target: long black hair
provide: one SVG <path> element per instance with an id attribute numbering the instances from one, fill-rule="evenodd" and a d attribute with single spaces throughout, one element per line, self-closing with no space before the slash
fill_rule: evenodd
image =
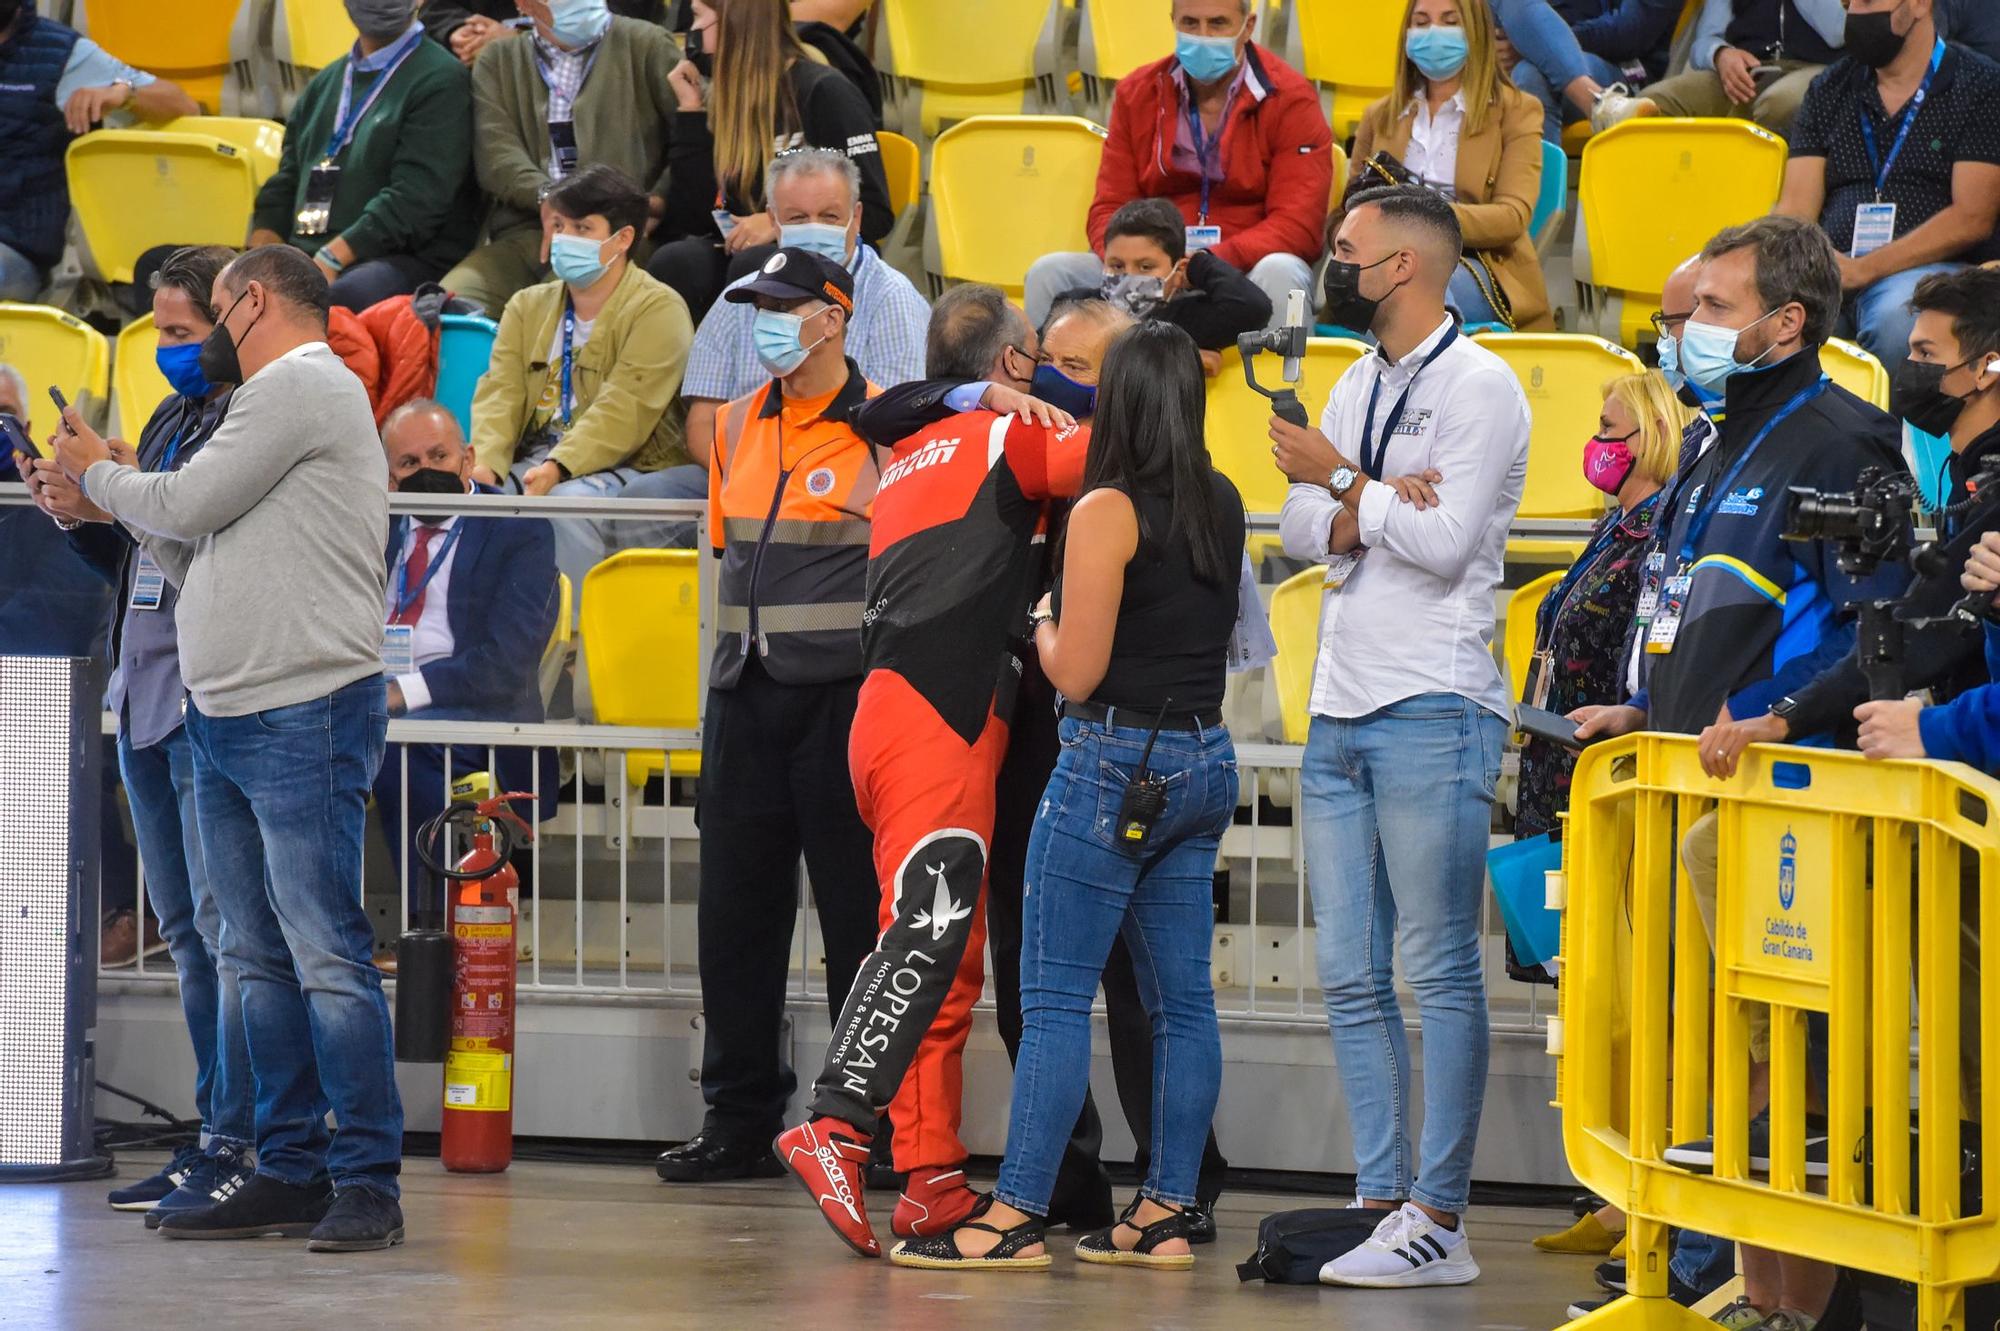
<path id="1" fill-rule="evenodd" d="M 1113 340 L 1102 367 L 1083 479 L 1083 493 L 1104 487 L 1168 497 L 1171 502 L 1170 539 L 1185 543 L 1195 576 L 1204 583 L 1217 586 L 1237 575 L 1240 551 L 1225 550 L 1211 460 L 1205 442 L 1206 383 L 1196 344 L 1181 327 L 1160 321 L 1141 321 Z"/>

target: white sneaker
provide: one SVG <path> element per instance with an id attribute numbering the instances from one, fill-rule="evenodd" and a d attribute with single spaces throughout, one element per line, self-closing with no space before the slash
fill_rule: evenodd
<path id="1" fill-rule="evenodd" d="M 1471 1252 L 1462 1221 L 1457 1231 L 1443 1229 L 1415 1204 L 1408 1203 L 1387 1215 L 1368 1240 L 1322 1267 L 1319 1278 L 1322 1284 L 1372 1288 L 1401 1288 L 1468 1284 L 1481 1274 Z"/>
<path id="2" fill-rule="evenodd" d="M 1589 119 L 1592 131 L 1599 134 L 1612 126 L 1635 117 L 1642 99 L 1631 95 L 1627 84 L 1615 83 L 1603 90 L 1593 104 Z"/>

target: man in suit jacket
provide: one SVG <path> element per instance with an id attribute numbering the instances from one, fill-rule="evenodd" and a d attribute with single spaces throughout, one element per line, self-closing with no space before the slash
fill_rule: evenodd
<path id="1" fill-rule="evenodd" d="M 545 719 L 538 679 L 540 661 L 556 620 L 558 597 L 553 532 L 544 519 L 397 515 L 392 521 L 385 555 L 389 573 L 383 654 L 391 715 L 423 719 L 535 723 Z M 408 768 L 408 881 L 421 884 L 425 875 L 412 850 L 418 829 L 448 802 L 447 751 L 451 778 L 489 769 L 503 789 L 532 789 L 535 750 L 477 745 L 410 744 L 390 747 L 375 783 L 376 802 L 393 849 L 402 827 L 404 768 Z M 434 401 L 419 399 L 396 410 L 383 427 L 392 488 L 404 494 L 461 494 L 487 491 L 471 480 L 473 457 L 454 415 Z M 555 798 L 554 750 L 546 750 L 541 782 L 542 808 L 552 810 Z M 439 899 L 417 893 L 412 905 L 435 908 Z"/>

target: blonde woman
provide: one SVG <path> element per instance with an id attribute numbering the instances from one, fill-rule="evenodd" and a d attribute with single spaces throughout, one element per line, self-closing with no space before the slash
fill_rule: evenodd
<path id="1" fill-rule="evenodd" d="M 658 238 L 665 241 L 647 268 L 654 277 L 680 292 L 698 323 L 728 282 L 758 267 L 778 240 L 778 227 L 762 196 L 767 167 L 781 151 L 808 146 L 839 149 L 853 159 L 862 176 L 859 239 L 873 243 L 887 235 L 894 222 L 877 139 L 875 115 L 859 88 L 798 38 L 785 0 L 692 0 L 686 57 L 670 72 L 669 82 L 678 105 L 669 157 L 670 176 Z M 844 230 L 837 244 L 829 226 L 823 253 L 837 263 L 847 263 L 852 235 Z"/>
<path id="2" fill-rule="evenodd" d="M 1536 651 L 1528 673 L 1524 702 L 1564 715 L 1586 706 L 1624 702 L 1623 656 L 1634 618 L 1644 559 L 1653 542 L 1663 489 L 1676 470 L 1683 431 L 1694 416 L 1656 370 L 1616 378 L 1606 385 L 1597 434 L 1585 443 L 1581 461 L 1586 480 L 1617 502 L 1594 531 L 1585 551 L 1546 598 L 1537 615 Z M 1568 800 L 1574 754 L 1558 745 L 1530 738 L 1523 747 L 1516 830 L 1522 838 L 1553 831 Z"/>
<path id="3" fill-rule="evenodd" d="M 1514 88 L 1498 62 L 1493 20 L 1484 0 L 1409 0 L 1405 21 L 1405 53 L 1389 96 L 1366 109 L 1357 130 L 1352 173 L 1357 182 L 1370 173 L 1369 160 L 1379 152 L 1393 156 L 1419 182 L 1451 198 L 1463 235 L 1466 258 L 1448 291 L 1448 301 L 1464 323 L 1498 322 L 1522 330 L 1553 329 L 1548 292 L 1529 226 L 1540 191 L 1543 107 L 1535 98 Z M 1341 214 L 1329 220 L 1329 241 L 1337 229 Z"/>

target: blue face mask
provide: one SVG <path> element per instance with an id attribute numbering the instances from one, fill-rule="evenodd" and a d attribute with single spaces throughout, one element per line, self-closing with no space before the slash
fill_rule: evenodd
<path id="1" fill-rule="evenodd" d="M 553 239 L 551 245 L 551 267 L 556 276 L 572 287 L 587 288 L 599 280 L 608 269 L 602 258 L 603 243 L 586 237 L 558 233 Z"/>
<path id="2" fill-rule="evenodd" d="M 585 46 L 600 36 L 608 24 L 610 17 L 607 0 L 550 0 L 552 34 L 563 46 L 573 49 Z"/>
<path id="3" fill-rule="evenodd" d="M 1727 383 L 1734 375 L 1756 369 L 1770 348 L 1750 362 L 1738 361 L 1736 353 L 1741 335 L 1774 315 L 1776 310 L 1768 312 L 1741 330 L 1690 320 L 1686 324 L 1678 346 L 1677 360 L 1680 369 L 1694 385 L 1719 396 L 1724 392 Z"/>
<path id="4" fill-rule="evenodd" d="M 201 343 L 191 343 L 175 346 L 160 346 L 156 348 L 156 365 L 176 393 L 188 398 L 205 398 L 212 388 L 200 365 Z"/>
<path id="5" fill-rule="evenodd" d="M 1459 73 L 1465 65 L 1469 54 L 1467 37 L 1463 28 L 1439 25 L 1421 29 L 1413 28 L 1406 32 L 1405 53 L 1427 79 L 1447 79 Z"/>
<path id="6" fill-rule="evenodd" d="M 826 339 L 822 337 L 809 345 L 802 344 L 801 329 L 805 316 L 777 311 L 760 309 L 756 312 L 753 327 L 753 340 L 756 354 L 763 367 L 775 378 L 785 378 L 803 363 L 813 348 Z"/>
<path id="7" fill-rule="evenodd" d="M 1076 382 L 1050 364 L 1038 365 L 1031 382 L 1030 395 L 1079 419 L 1087 418 L 1093 413 L 1098 386 Z"/>
<path id="8" fill-rule="evenodd" d="M 1175 56 L 1187 77 L 1197 83 L 1213 83 L 1233 74 L 1238 62 L 1236 43 L 1240 35 L 1225 37 L 1204 37 L 1182 32 L 1176 35 Z"/>
<path id="9" fill-rule="evenodd" d="M 850 242 L 847 227 L 821 223 L 801 223 L 781 226 L 779 243 L 782 247 L 803 249 L 816 254 L 844 267 L 848 264 Z"/>

